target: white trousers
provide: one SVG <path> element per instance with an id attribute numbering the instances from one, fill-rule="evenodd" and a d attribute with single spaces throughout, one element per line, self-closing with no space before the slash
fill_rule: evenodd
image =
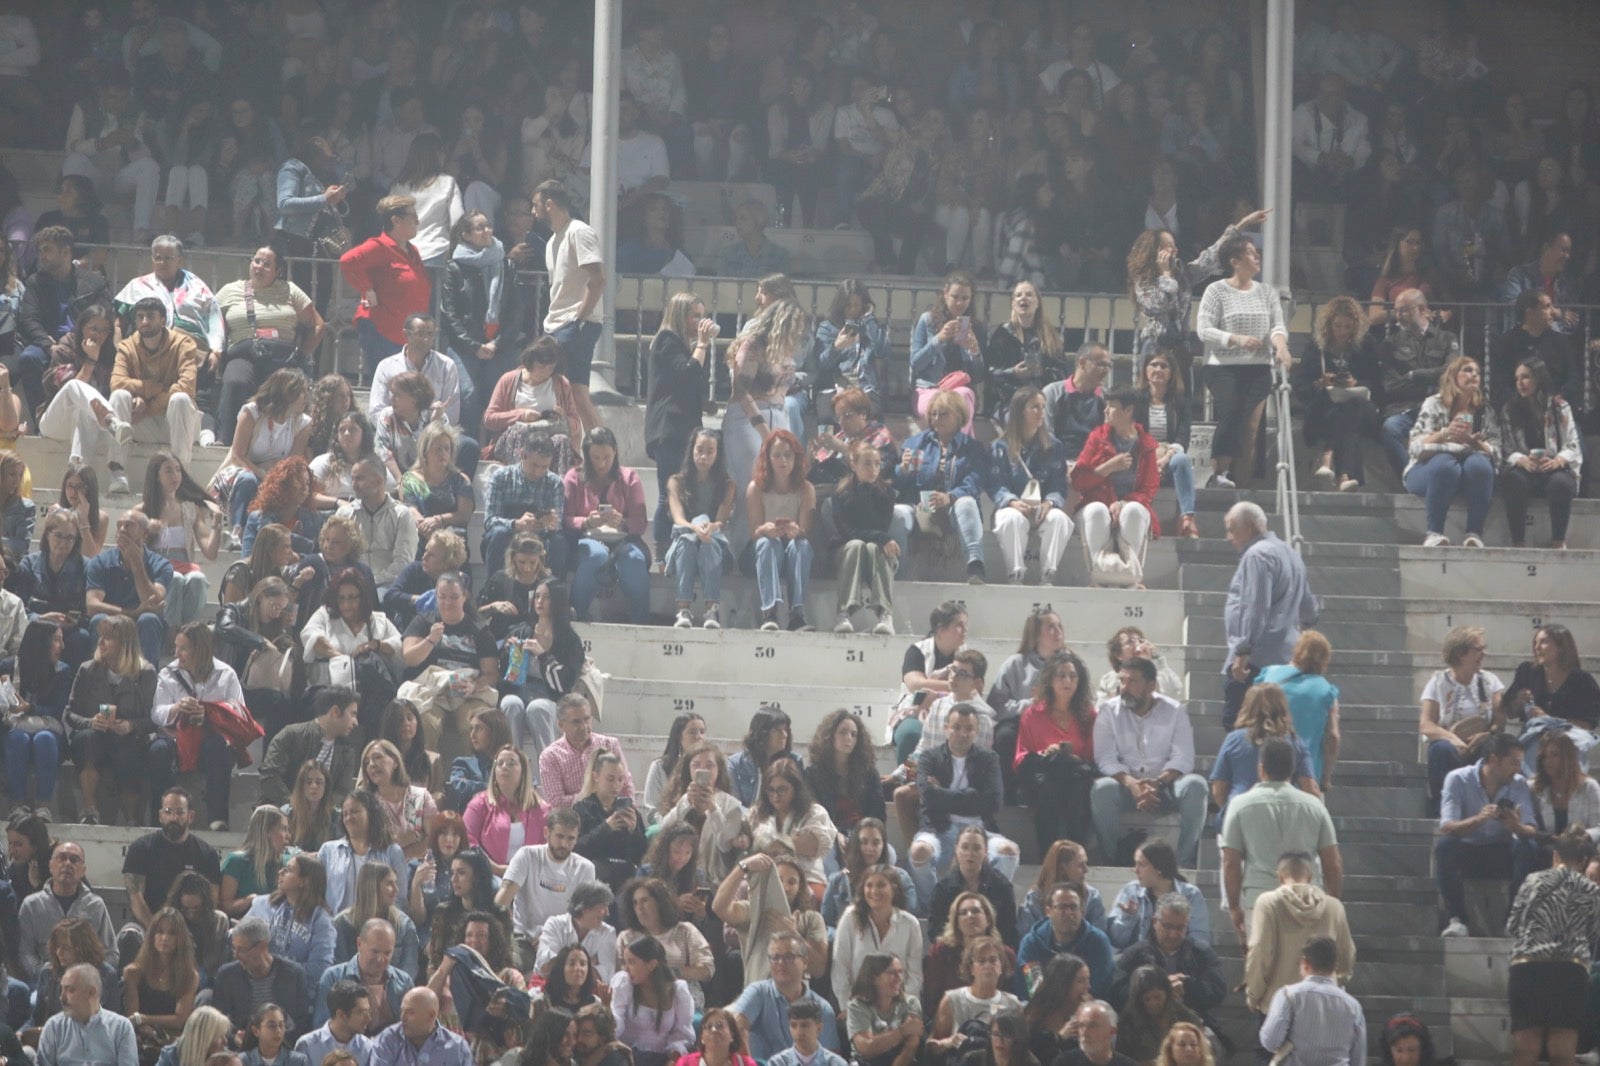
<path id="1" fill-rule="evenodd" d="M 209 203 L 209 177 L 204 167 L 197 165 L 177 165 L 169 170 L 165 203 L 168 208 L 183 208 L 186 200 L 189 208 L 207 208 Z"/>
<path id="2" fill-rule="evenodd" d="M 133 395 L 125 390 L 115 390 L 108 401 L 118 419 L 131 423 L 134 439 L 146 443 L 167 443 L 176 458 L 186 467 L 190 465 L 201 422 L 200 412 L 193 399 L 186 394 L 178 393 L 169 398 L 165 415 L 149 415 L 137 422 L 132 421 Z"/>
<path id="3" fill-rule="evenodd" d="M 67 156 L 62 165 L 62 173 L 82 175 L 95 182 L 103 192 L 109 191 L 119 197 L 127 196 L 131 191 L 133 203 L 132 218 L 133 229 L 139 233 L 149 232 L 161 177 L 160 167 L 153 158 L 146 156 L 118 166 L 115 153 L 104 153 L 93 159 L 81 153 L 74 153 Z"/>
<path id="4" fill-rule="evenodd" d="M 1037 528 L 1040 546 L 1040 568 L 1044 575 L 1052 574 L 1058 569 L 1073 530 L 1073 523 L 1064 510 L 1054 506 L 1036 528 L 1022 512 L 1008 506 L 995 509 L 994 530 L 1009 575 L 1026 570 L 1026 550 L 1032 531 Z"/>
<path id="5" fill-rule="evenodd" d="M 39 431 L 42 436 L 53 440 L 70 442 L 69 457 L 79 461 L 88 460 L 110 441 L 110 434 L 101 427 L 93 409 L 93 400 L 111 405 L 89 382 L 73 379 L 65 383 L 47 407 L 39 421 Z"/>
<path id="6" fill-rule="evenodd" d="M 1150 516 L 1143 504 L 1124 500 L 1119 518 L 1114 524 L 1109 509 L 1104 503 L 1092 502 L 1083 508 L 1080 516 L 1085 544 L 1092 560 L 1105 550 L 1115 550 L 1126 560 L 1143 559 L 1150 530 Z M 1114 525 L 1118 543 L 1113 543 Z"/>

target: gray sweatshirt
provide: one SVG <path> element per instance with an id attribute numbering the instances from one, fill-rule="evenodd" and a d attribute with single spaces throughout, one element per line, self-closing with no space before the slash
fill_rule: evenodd
<path id="1" fill-rule="evenodd" d="M 82 918 L 94 926 L 105 949 L 107 962 L 120 970 L 115 932 L 104 900 L 86 887 L 81 887 L 70 908 L 64 910 L 47 882 L 46 887 L 25 898 L 19 910 L 20 941 L 17 952 L 27 981 L 34 983 L 45 961 L 48 942 L 51 932 L 58 923 L 68 917 Z"/>
<path id="2" fill-rule="evenodd" d="M 1044 661 L 1037 653 L 1019 653 L 1011 655 L 1003 662 L 988 695 L 987 701 L 994 712 L 997 722 L 1019 718 L 1022 712 L 1034 699 L 1033 690 Z"/>

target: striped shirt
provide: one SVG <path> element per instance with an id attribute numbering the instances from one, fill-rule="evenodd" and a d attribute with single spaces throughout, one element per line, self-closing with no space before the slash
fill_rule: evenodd
<path id="1" fill-rule="evenodd" d="M 1515 939 L 1511 956 L 1550 960 L 1589 959 L 1591 944 L 1600 939 L 1600 888 L 1578 871 L 1558 866 L 1531 875 L 1525 880 L 1512 905 L 1506 928 L 1507 934 Z"/>
<path id="2" fill-rule="evenodd" d="M 1299 983 L 1280 989 L 1274 997 L 1259 1036 L 1261 1047 L 1273 1053 L 1287 1042 L 1294 1046 L 1284 1061 L 1287 1066 L 1365 1066 L 1367 1042 L 1365 1018 L 1360 1004 L 1328 976 L 1312 975 Z"/>

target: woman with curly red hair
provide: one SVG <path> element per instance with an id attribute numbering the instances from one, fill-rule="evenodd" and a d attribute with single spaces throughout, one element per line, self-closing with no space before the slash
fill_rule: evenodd
<path id="1" fill-rule="evenodd" d="M 751 539 L 742 559 L 745 572 L 756 577 L 759 594 L 762 630 L 778 631 L 783 604 L 789 603 L 788 626 L 789 630 L 812 631 L 804 610 L 805 588 L 813 563 L 813 546 L 809 537 L 816 510 L 815 489 L 806 478 L 808 462 L 799 440 L 789 430 L 779 429 L 769 432 L 758 454 L 753 480 L 746 489 L 746 507 Z"/>
<path id="2" fill-rule="evenodd" d="M 304 555 L 316 553 L 321 520 L 319 514 L 310 505 L 315 486 L 307 460 L 300 456 L 293 456 L 276 463 L 260 483 L 245 524 L 241 547 L 241 555 L 250 556 L 257 535 L 264 525 L 276 523 L 285 526 L 291 533 L 294 550 Z"/>

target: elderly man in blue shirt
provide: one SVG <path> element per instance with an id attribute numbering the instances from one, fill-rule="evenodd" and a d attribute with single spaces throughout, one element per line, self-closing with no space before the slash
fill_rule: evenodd
<path id="1" fill-rule="evenodd" d="M 438 1019 L 440 1007 L 437 995 L 429 988 L 414 988 L 405 994 L 401 1007 L 401 1020 L 383 1031 L 372 1043 L 371 1061 L 389 1066 L 474 1066 L 472 1053 L 467 1043 L 462 1037 L 439 1025 Z"/>
<path id="2" fill-rule="evenodd" d="M 1446 775 L 1441 802 L 1439 834 L 1434 843 L 1435 878 L 1449 918 L 1443 937 L 1469 936 L 1463 886 L 1466 878 L 1510 880 L 1508 899 L 1513 899 L 1538 858 L 1536 815 L 1530 788 L 1521 773 L 1524 749 L 1517 737 L 1503 733 L 1492 735 L 1479 762 L 1457 769 Z"/>
<path id="3" fill-rule="evenodd" d="M 62 976 L 60 987 L 62 1012 L 49 1019 L 41 1031 L 37 1049 L 38 1066 L 137 1066 L 139 1060 L 137 1042 L 133 1026 L 128 1019 L 101 1007 L 101 977 L 97 968 L 86 963 L 69 968 Z"/>
<path id="4" fill-rule="evenodd" d="M 1320 607 L 1310 588 L 1305 566 L 1297 552 L 1268 530 L 1266 513 L 1255 503 L 1243 501 L 1232 506 L 1225 516 L 1226 536 L 1241 556 L 1230 585 L 1223 615 L 1228 654 L 1223 667 L 1225 728 L 1231 730 L 1251 681 L 1263 667 L 1288 663 L 1303 627 L 1316 623 Z"/>

